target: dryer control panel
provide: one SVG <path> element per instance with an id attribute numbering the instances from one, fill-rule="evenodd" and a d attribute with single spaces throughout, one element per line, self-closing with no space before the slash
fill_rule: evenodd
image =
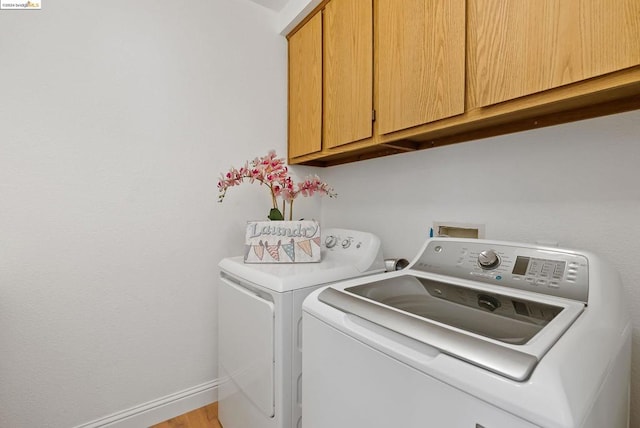
<path id="1" fill-rule="evenodd" d="M 343 264 L 350 264 L 356 267 L 360 272 L 373 271 L 380 271 L 384 270 L 384 263 L 380 239 L 374 234 L 367 232 L 354 230 L 334 228 L 330 228 L 322 231 L 321 243 L 322 247 L 322 260 L 330 263 Z"/>
<path id="2" fill-rule="evenodd" d="M 448 238 L 429 240 L 422 253 L 413 264 L 412 269 L 483 282 L 587 302 L 589 278 L 588 259 L 584 255 L 568 250 L 534 246 L 525 247 L 497 241 L 457 239 Z"/>

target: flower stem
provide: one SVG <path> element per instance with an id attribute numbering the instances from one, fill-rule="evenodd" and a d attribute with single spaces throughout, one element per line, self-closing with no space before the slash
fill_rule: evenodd
<path id="1" fill-rule="evenodd" d="M 273 186 L 271 185 L 269 186 L 272 198 L 273 208 L 278 208 L 276 196 L 273 190 Z"/>

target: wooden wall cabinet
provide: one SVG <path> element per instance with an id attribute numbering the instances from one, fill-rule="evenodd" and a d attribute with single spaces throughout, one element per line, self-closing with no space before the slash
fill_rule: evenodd
<path id="1" fill-rule="evenodd" d="M 377 63 L 376 98 L 377 133 L 386 134 L 464 113 L 465 103 L 465 0 L 378 0 L 376 12 L 376 48 L 375 56 Z"/>
<path id="2" fill-rule="evenodd" d="M 289 37 L 289 162 L 342 155 L 354 151 L 368 152 L 378 150 L 376 136 L 408 128 L 463 113 L 464 109 L 465 39 L 465 0 L 330 0 L 307 22 Z M 317 111 L 317 89 L 312 96 L 306 95 L 311 85 L 300 83 L 308 79 L 305 74 L 317 75 L 316 62 L 317 53 L 322 51 L 322 114 Z M 308 38 L 313 34 L 312 54 L 300 51 L 301 40 Z M 315 129 L 320 117 L 322 130 L 320 144 Z M 318 40 L 318 25 L 322 26 L 320 43 Z"/>
<path id="3" fill-rule="evenodd" d="M 302 28 L 289 38 L 289 74 L 288 121 L 288 158 L 292 158 L 315 153 L 320 151 L 322 147 L 322 27 L 322 14 L 317 14 Z"/>
<path id="4" fill-rule="evenodd" d="M 372 0 L 332 0 L 297 31 L 289 37 L 289 148 L 288 152 L 290 163 L 297 163 L 293 159 L 372 137 L 372 91 L 373 79 Z"/>
<path id="5" fill-rule="evenodd" d="M 493 0 L 469 0 L 469 25 L 470 31 L 469 50 L 469 61 L 473 66 L 469 78 L 473 80 L 472 106 L 483 107 L 578 82 L 635 66 L 640 64 L 640 0 L 521 0 L 515 1 Z"/>
<path id="6" fill-rule="evenodd" d="M 323 148 L 332 148 L 372 137 L 372 105 L 373 67 L 372 0 L 333 0 L 328 3 L 323 11 L 323 65 L 324 69 L 323 110 Z"/>
<path id="7" fill-rule="evenodd" d="M 326 0 L 289 37 L 289 163 L 325 166 L 433 147 L 625 111 L 640 108 L 640 0 Z"/>

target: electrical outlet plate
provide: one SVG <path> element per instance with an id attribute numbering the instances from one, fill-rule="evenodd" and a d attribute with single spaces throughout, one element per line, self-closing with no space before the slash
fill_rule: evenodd
<path id="1" fill-rule="evenodd" d="M 447 222 L 434 222 L 433 224 L 434 236 L 441 236 L 465 238 L 470 238 L 481 239 L 485 238 L 485 224 L 462 223 L 445 221 Z"/>

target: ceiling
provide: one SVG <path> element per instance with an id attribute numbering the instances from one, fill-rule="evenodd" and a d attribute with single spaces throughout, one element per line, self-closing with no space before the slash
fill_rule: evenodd
<path id="1" fill-rule="evenodd" d="M 250 0 L 250 1 L 260 5 L 277 12 L 281 11 L 282 9 L 289 0 Z"/>

